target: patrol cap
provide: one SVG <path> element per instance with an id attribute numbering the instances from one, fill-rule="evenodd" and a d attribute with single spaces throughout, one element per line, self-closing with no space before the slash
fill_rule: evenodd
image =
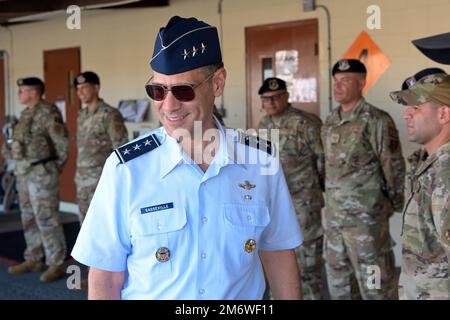
<path id="1" fill-rule="evenodd" d="M 439 68 L 427 68 L 418 72 L 414 75 L 405 79 L 405 80 L 402 85 L 401 90 L 405 90 L 412 86 L 419 80 L 424 77 L 428 75 L 434 74 L 438 74 L 443 73 L 441 74 L 445 74 L 447 73 L 443 70 Z"/>
<path id="2" fill-rule="evenodd" d="M 333 77 L 336 73 L 357 73 L 366 74 L 367 70 L 364 64 L 358 60 L 356 59 L 341 59 L 333 66 L 332 73 Z"/>
<path id="3" fill-rule="evenodd" d="M 423 54 L 432 60 L 439 63 L 446 64 L 450 64 L 450 32 L 441 34 L 423 38 L 414 40 L 412 42 Z"/>
<path id="4" fill-rule="evenodd" d="M 269 92 L 282 90 L 286 90 L 286 83 L 284 80 L 274 77 L 270 77 L 272 78 L 267 78 L 263 83 L 258 92 L 260 95 L 266 92 Z"/>
<path id="5" fill-rule="evenodd" d="M 171 18 L 166 26 L 160 29 L 155 41 L 154 50 L 150 63 L 153 70 L 159 73 L 169 75 L 176 74 L 188 71 L 204 66 L 221 63 L 222 59 L 219 38 L 216 28 L 206 23 L 195 18 L 184 18 L 177 16 Z"/>
<path id="6" fill-rule="evenodd" d="M 17 81 L 17 85 L 20 86 L 35 86 L 40 87 L 41 94 L 43 94 L 45 90 L 45 86 L 43 81 L 39 78 L 35 77 L 28 77 L 24 78 L 19 78 Z"/>
<path id="7" fill-rule="evenodd" d="M 427 102 L 432 101 L 445 105 L 450 106 L 450 76 L 444 73 L 437 73 L 428 75 L 421 78 L 416 83 L 405 90 L 392 92 L 390 93 L 390 97 L 396 102 L 403 105 L 419 105 Z"/>
<path id="8" fill-rule="evenodd" d="M 89 83 L 98 85 L 101 83 L 97 74 L 91 71 L 85 71 L 87 72 L 80 73 L 74 80 L 74 84 L 75 88 L 78 84 Z"/>

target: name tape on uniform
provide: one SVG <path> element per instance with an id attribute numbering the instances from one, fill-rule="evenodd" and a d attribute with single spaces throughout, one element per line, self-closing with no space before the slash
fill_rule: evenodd
<path id="1" fill-rule="evenodd" d="M 169 202 L 171 203 L 167 203 L 156 205 L 143 208 L 139 209 L 141 210 L 141 214 L 144 214 L 152 212 L 160 211 L 174 208 L 174 206 L 173 202 Z"/>

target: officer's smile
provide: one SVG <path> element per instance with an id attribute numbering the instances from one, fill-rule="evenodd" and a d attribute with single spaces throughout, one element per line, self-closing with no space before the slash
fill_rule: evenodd
<path id="1" fill-rule="evenodd" d="M 163 113 L 164 117 L 168 123 L 169 124 L 176 124 L 182 122 L 189 114 L 190 113 L 182 114 L 169 114 Z"/>

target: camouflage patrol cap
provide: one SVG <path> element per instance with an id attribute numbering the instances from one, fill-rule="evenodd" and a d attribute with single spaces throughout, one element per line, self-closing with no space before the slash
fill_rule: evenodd
<path id="1" fill-rule="evenodd" d="M 367 70 L 364 64 L 358 60 L 356 59 L 342 59 L 338 61 L 337 61 L 335 65 L 333 66 L 332 73 L 333 77 L 336 73 L 357 73 L 366 74 Z"/>
<path id="2" fill-rule="evenodd" d="M 39 87 L 41 94 L 43 94 L 45 90 L 45 86 L 43 81 L 39 78 L 35 77 L 27 77 L 25 78 L 20 78 L 17 80 L 17 84 L 19 87 L 22 86 L 32 86 Z"/>
<path id="3" fill-rule="evenodd" d="M 400 104 L 409 106 L 416 105 L 414 106 L 420 105 L 429 101 L 433 101 L 445 105 L 450 106 L 450 75 L 439 73 L 425 76 L 416 82 L 416 83 L 405 90 L 391 92 L 390 95 L 391 99 Z"/>
<path id="4" fill-rule="evenodd" d="M 281 90 L 286 90 L 286 82 L 281 79 L 274 77 L 270 77 L 272 78 L 267 78 L 263 83 L 258 92 L 260 95 L 266 92 L 278 91 Z"/>
<path id="5" fill-rule="evenodd" d="M 100 85 L 100 81 L 99 78 L 97 74 L 91 71 L 85 71 L 87 72 L 80 73 L 74 80 L 74 84 L 75 88 L 78 84 L 88 83 Z"/>

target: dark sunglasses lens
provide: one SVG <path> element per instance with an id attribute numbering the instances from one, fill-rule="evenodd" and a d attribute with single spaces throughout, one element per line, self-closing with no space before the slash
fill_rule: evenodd
<path id="1" fill-rule="evenodd" d="M 154 85 L 148 84 L 150 85 L 146 85 L 145 88 L 147 93 L 150 98 L 156 101 L 160 101 L 164 100 L 165 96 L 165 90 L 163 86 L 159 85 Z"/>
<path id="2" fill-rule="evenodd" d="M 195 97 L 195 93 L 193 88 L 191 86 L 185 85 L 181 85 L 177 86 L 173 86 L 171 89 L 172 93 L 177 100 L 184 102 L 192 101 Z"/>

